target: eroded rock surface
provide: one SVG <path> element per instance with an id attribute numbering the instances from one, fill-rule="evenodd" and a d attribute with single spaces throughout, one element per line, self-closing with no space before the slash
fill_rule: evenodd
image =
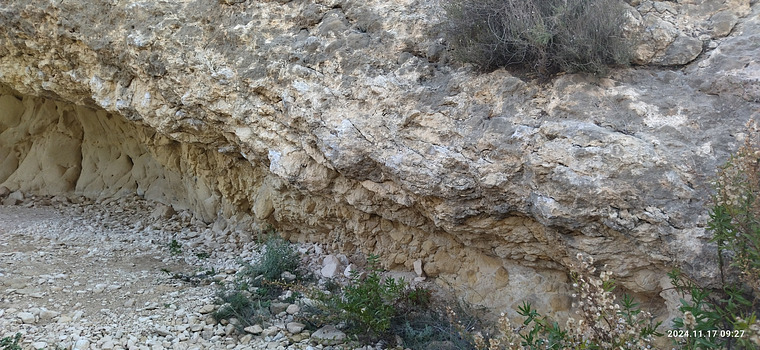
<path id="1" fill-rule="evenodd" d="M 654 296 L 667 287 L 666 267 L 679 263 L 691 275 L 708 282 L 717 274 L 704 228 L 710 175 L 742 141 L 744 125 L 759 109 L 760 6 L 747 1 L 701 2 L 630 1 L 630 36 L 642 39 L 636 46 L 636 63 L 662 65 L 618 70 L 607 79 L 568 74 L 545 83 L 524 81 L 502 70 L 482 75 L 450 62 L 437 27 L 443 11 L 435 1 L 353 1 L 347 0 L 244 2 L 177 1 L 53 2 L 40 0 L 0 4 L 0 82 L 5 85 L 0 102 L 0 182 L 10 189 L 47 194 L 73 193 L 104 198 L 130 192 L 192 210 L 218 230 L 233 231 L 270 222 L 295 240 L 324 242 L 344 251 L 380 254 L 386 267 L 412 270 L 419 259 L 425 274 L 459 290 L 468 301 L 513 311 L 523 300 L 560 312 L 570 307 L 564 266 L 580 251 L 609 266 L 625 289 Z"/>

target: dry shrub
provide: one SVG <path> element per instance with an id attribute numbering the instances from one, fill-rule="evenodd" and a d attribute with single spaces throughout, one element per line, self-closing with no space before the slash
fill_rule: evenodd
<path id="1" fill-rule="evenodd" d="M 559 71 L 605 73 L 610 65 L 626 65 L 630 59 L 630 46 L 623 37 L 622 24 L 626 21 L 623 3 L 619 0 L 450 0 L 445 6 L 448 19 L 447 36 L 455 57 L 462 61 L 474 64 L 483 71 L 488 71 L 501 67 L 522 67 L 543 75 L 555 73 Z"/>

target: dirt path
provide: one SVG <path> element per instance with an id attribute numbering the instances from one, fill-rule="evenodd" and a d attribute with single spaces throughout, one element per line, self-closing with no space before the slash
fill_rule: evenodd
<path id="1" fill-rule="evenodd" d="M 191 225 L 188 219 L 166 207 L 135 199 L 127 199 L 117 202 L 98 204 L 85 201 L 76 205 L 63 200 L 28 202 L 26 206 L 0 206 L 0 338 L 20 332 L 24 335 L 23 348 L 107 349 L 218 348 L 242 348 L 228 330 L 200 312 L 204 305 L 213 304 L 215 288 L 209 285 L 189 283 L 172 277 L 173 272 L 189 276 L 212 269 L 225 272 L 223 258 L 205 253 L 204 242 L 211 232 L 205 225 Z M 229 277 L 223 273 L 215 277 L 220 280 Z M 178 243 L 171 249 L 172 238 Z"/>
<path id="2" fill-rule="evenodd" d="M 215 226 L 196 221 L 188 212 L 175 212 L 172 208 L 135 197 L 97 203 L 83 198 L 56 198 L 27 199 L 15 205 L 0 205 L 0 339 L 22 333 L 22 349 L 131 349 L 150 350 L 173 349 L 273 349 L 324 350 L 353 349 L 350 343 L 323 345 L 316 330 L 313 335 L 294 319 L 301 302 L 277 303 L 289 307 L 278 311 L 258 329 L 241 331 L 226 322 L 218 323 L 212 317 L 219 283 L 233 282 L 241 259 L 253 265 L 258 262 L 262 247 L 253 240 L 255 234 L 219 225 Z M 322 269 L 326 252 L 317 244 L 299 243 L 294 246 L 301 254 L 303 266 L 317 276 Z M 362 350 L 386 348 L 380 343 L 375 346 L 358 346 Z M 340 271 L 336 279 L 348 282 Z"/>

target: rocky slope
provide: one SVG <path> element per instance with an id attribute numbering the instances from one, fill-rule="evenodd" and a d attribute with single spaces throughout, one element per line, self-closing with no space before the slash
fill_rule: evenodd
<path id="1" fill-rule="evenodd" d="M 629 35 L 635 39 L 635 68 L 615 70 L 609 78 L 567 74 L 545 82 L 522 79 L 502 70 L 480 75 L 449 60 L 440 31 L 442 11 L 438 1 L 409 0 L 391 1 L 119 1 L 101 2 L 33 0 L 0 4 L 0 22 L 6 29 L 0 40 L 0 183 L 14 190 L 43 194 L 71 193 L 106 198 L 132 193 L 189 210 L 218 230 L 244 236 L 262 224 L 272 223 L 293 240 L 324 242 L 339 250 L 380 254 L 386 267 L 412 269 L 414 261 L 421 260 L 426 274 L 458 290 L 469 302 L 511 311 L 524 299 L 560 313 L 570 307 L 564 267 L 577 252 L 590 254 L 612 271 L 624 287 L 661 303 L 668 284 L 664 271 L 675 263 L 708 283 L 717 273 L 704 228 L 710 175 L 742 141 L 744 125 L 760 106 L 760 4 L 746 0 L 708 1 L 629 1 Z"/>

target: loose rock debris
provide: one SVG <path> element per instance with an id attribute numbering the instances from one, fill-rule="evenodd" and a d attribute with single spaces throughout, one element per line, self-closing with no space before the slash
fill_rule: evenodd
<path id="1" fill-rule="evenodd" d="M 189 213 L 133 196 L 114 200 L 94 201 L 89 199 L 60 197 L 28 198 L 10 193 L 5 198 L 21 198 L 0 206 L 0 339 L 22 333 L 21 347 L 28 349 L 349 349 L 347 345 L 328 345 L 313 336 L 330 331 L 331 340 L 346 338 L 332 327 L 311 333 L 293 318 L 300 310 L 297 304 L 283 304 L 284 311 L 268 325 L 254 325 L 239 333 L 233 325 L 219 323 L 211 315 L 216 309 L 217 283 L 232 282 L 242 260 L 253 263 L 260 256 L 259 245 L 251 235 L 231 235 L 196 220 Z M 318 272 L 322 267 L 321 248 L 312 244 L 297 244 L 298 251 L 312 253 L 308 267 Z"/>

